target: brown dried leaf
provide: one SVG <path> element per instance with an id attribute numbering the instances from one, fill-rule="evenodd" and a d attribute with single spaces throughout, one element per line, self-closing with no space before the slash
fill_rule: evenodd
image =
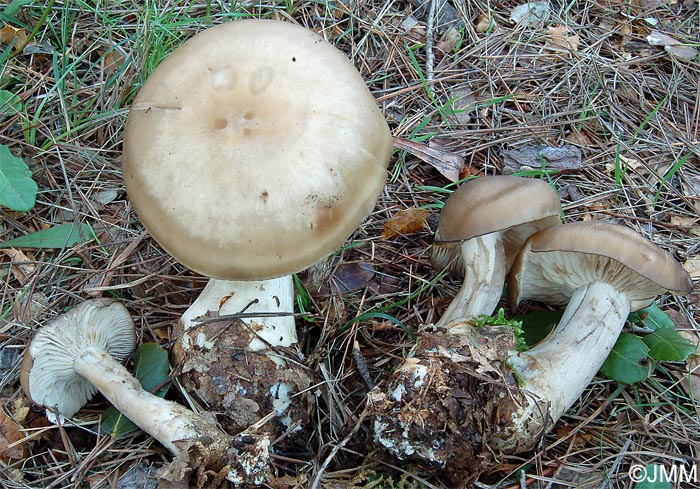
<path id="1" fill-rule="evenodd" d="M 359 261 L 361 262 L 347 262 L 325 267 L 317 265 L 308 269 L 305 273 L 300 274 L 302 282 L 312 296 L 317 297 L 326 297 L 344 295 L 361 289 L 367 286 L 374 277 L 375 273 L 374 269 L 370 263 Z"/>
<path id="2" fill-rule="evenodd" d="M 687 60 L 694 60 L 698 57 L 699 51 L 692 46 L 685 44 L 670 36 L 657 30 L 652 30 L 646 38 L 649 44 L 653 46 L 662 46 L 670 55 Z"/>
<path id="3" fill-rule="evenodd" d="M 477 22 L 475 28 L 476 32 L 483 33 L 487 33 L 491 25 L 491 20 L 489 16 L 484 14 L 480 14 L 477 19 Z"/>
<path id="4" fill-rule="evenodd" d="M 670 218 L 670 223 L 675 226 L 679 228 L 683 229 L 696 236 L 700 236 L 700 226 L 698 223 L 699 219 L 695 217 L 672 215 Z"/>
<path id="5" fill-rule="evenodd" d="M 691 355 L 688 359 L 685 372 L 680 372 L 674 371 L 672 372 L 688 395 L 692 395 L 695 399 L 700 400 L 700 356 L 696 350 L 696 353 Z M 697 331 L 691 330 L 679 330 L 677 322 L 676 324 L 678 333 L 683 337 L 690 341 L 694 345 L 698 345 L 700 338 Z"/>
<path id="6" fill-rule="evenodd" d="M 567 135 L 565 139 L 567 142 L 583 147 L 589 147 L 593 145 L 591 140 L 588 135 L 582 132 L 577 131 L 573 131 Z"/>
<path id="7" fill-rule="evenodd" d="M 700 214 L 700 177 L 691 175 L 687 175 L 681 180 L 681 185 L 685 195 L 688 197 L 697 213 Z"/>
<path id="8" fill-rule="evenodd" d="M 16 49 L 24 44 L 26 40 L 27 36 L 27 32 L 23 29 L 14 27 L 6 23 L 1 30 L 0 28 L 0 43 L 5 44 L 10 44 L 14 40 L 16 40 L 14 47 Z"/>
<path id="9" fill-rule="evenodd" d="M 685 269 L 690 275 L 693 280 L 696 281 L 700 280 L 700 256 L 696 256 L 688 259 L 683 265 Z"/>
<path id="10" fill-rule="evenodd" d="M 427 209 L 409 208 L 403 209 L 396 213 L 389 221 L 385 223 L 382 234 L 383 239 L 391 239 L 398 236 L 423 231 L 428 229 L 427 219 L 431 212 Z"/>
<path id="11" fill-rule="evenodd" d="M 25 438 L 18 425 L 13 418 L 7 415 L 3 409 L 0 409 L 0 460 L 8 464 L 10 459 L 16 460 L 25 458 L 25 448 L 23 444 L 13 445 L 18 442 Z M 7 400 L 3 398 L 0 403 L 4 405 Z"/>
<path id="12" fill-rule="evenodd" d="M 111 49 L 107 51 L 103 50 L 98 50 L 98 54 L 103 55 L 104 69 L 108 74 L 112 74 L 116 72 L 124 65 L 125 61 L 124 55 L 120 53 L 117 49 Z"/>
<path id="13" fill-rule="evenodd" d="M 436 148 L 420 143 L 416 143 L 406 139 L 394 137 L 394 146 L 407 152 L 427 163 L 431 165 L 451 182 L 455 182 L 459 180 L 459 173 L 464 164 L 464 158 L 448 151 Z"/>
<path id="14" fill-rule="evenodd" d="M 461 40 L 462 38 L 460 31 L 453 26 L 452 26 L 447 29 L 445 33 L 437 44 L 436 43 L 436 48 L 440 50 L 445 53 L 452 53 Z"/>
<path id="15" fill-rule="evenodd" d="M 579 51 L 578 50 L 580 39 L 578 35 L 571 33 L 566 26 L 560 25 L 562 26 L 555 26 L 547 28 L 547 41 L 549 45 L 556 48 L 560 48 L 570 53 Z"/>
<path id="16" fill-rule="evenodd" d="M 33 262 L 34 260 L 28 257 L 20 250 L 11 248 L 7 249 L 0 249 L 0 254 L 7 256 L 12 264 L 11 267 L 11 272 L 15 279 L 22 285 L 24 285 L 35 270 L 36 266 Z"/>
<path id="17" fill-rule="evenodd" d="M 465 125 L 471 121 L 471 113 L 470 108 L 475 109 L 477 102 L 476 97 L 471 89 L 467 87 L 459 87 L 449 92 L 450 106 L 450 118 L 457 124 Z"/>

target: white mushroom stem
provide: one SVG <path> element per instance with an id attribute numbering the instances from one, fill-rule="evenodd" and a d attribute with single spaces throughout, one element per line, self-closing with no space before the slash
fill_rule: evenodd
<path id="1" fill-rule="evenodd" d="M 505 255 L 501 232 L 483 235 L 466 241 L 461 245 L 461 252 L 464 264 L 464 279 L 462 287 L 436 325 L 440 329 L 447 328 L 452 321 L 463 319 L 482 314 L 491 314 L 498 304 L 503 290 L 506 272 Z"/>
<path id="2" fill-rule="evenodd" d="M 576 290 L 555 330 L 543 341 L 525 352 L 514 352 L 509 360 L 525 390 L 530 393 L 530 405 L 519 411 L 514 411 L 515 422 L 530 426 L 521 433 L 533 439 L 559 419 L 563 413 L 573 405 L 598 371 L 615 345 L 630 310 L 630 299 L 614 287 L 601 281 L 595 281 Z M 539 418 L 536 423 L 527 422 L 528 418 Z M 547 410 L 547 420 L 542 417 L 542 411 Z"/>
<path id="3" fill-rule="evenodd" d="M 89 347 L 75 359 L 74 370 L 87 380 L 122 413 L 138 426 L 157 440 L 177 456 L 182 454 L 177 444 L 178 441 L 189 442 L 200 440 L 209 444 L 213 444 L 223 439 L 224 435 L 213 422 L 174 402 L 163 399 L 144 390 L 138 381 L 118 362 L 101 348 Z"/>
<path id="4" fill-rule="evenodd" d="M 247 346 L 248 350 L 252 352 L 264 351 L 280 365 L 284 365 L 284 360 L 274 353 L 269 347 L 286 347 L 298 342 L 293 314 L 294 308 L 294 287 L 292 275 L 261 281 L 231 281 L 211 279 L 194 303 L 186 310 L 181 319 L 184 332 L 181 340 L 184 351 L 189 351 L 192 346 L 210 349 L 214 346 L 215 338 L 207 338 L 203 332 L 196 334 L 187 333 L 196 330 L 199 318 L 211 312 L 221 315 L 235 315 L 243 312 L 242 321 L 250 326 L 254 337 Z M 264 316 L 254 317 L 253 313 L 265 313 Z"/>

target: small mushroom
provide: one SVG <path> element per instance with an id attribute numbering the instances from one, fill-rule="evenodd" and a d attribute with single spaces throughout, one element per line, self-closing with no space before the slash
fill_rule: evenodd
<path id="1" fill-rule="evenodd" d="M 531 449 L 578 398 L 611 351 L 629 313 L 650 304 L 657 295 L 666 291 L 685 296 L 692 290 L 692 283 L 686 271 L 665 251 L 624 226 L 597 222 L 560 225 L 539 230 L 527 239 L 512 265 L 508 285 L 513 305 L 529 298 L 568 306 L 558 326 L 543 342 L 524 352 L 518 351 L 514 331 L 508 326 L 477 326 L 467 318 L 452 322 L 448 330 L 422 336 L 415 353 L 394 373 L 383 392 L 375 388 L 370 397 L 375 415 L 374 438 L 401 459 L 411 459 L 440 469 L 455 481 L 472 481 L 502 453 L 517 453 Z"/>
<path id="2" fill-rule="evenodd" d="M 242 442 L 221 432 L 213 420 L 195 413 L 176 403 L 156 396 L 144 390 L 141 385 L 120 363 L 134 350 L 136 338 L 134 324 L 126 308 L 120 303 L 107 299 L 95 299 L 83 302 L 53 320 L 39 330 L 26 350 L 20 372 L 20 379 L 24 392 L 34 402 L 49 409 L 49 417 L 55 420 L 56 415 L 71 417 L 98 391 L 135 424 L 152 436 L 177 457 L 170 467 L 173 480 L 181 480 L 192 466 L 200 471 L 229 469 L 225 475 L 234 482 L 245 480 L 263 482 L 266 472 L 258 473 L 258 467 L 248 467 L 238 450 Z M 266 452 L 268 439 L 260 439 L 263 445 L 258 451 Z"/>
<path id="3" fill-rule="evenodd" d="M 547 183 L 541 180 L 508 176 L 486 176 L 471 180 L 459 187 L 447 200 L 442 211 L 432 250 L 431 260 L 436 270 L 447 268 L 450 273 L 465 277 L 460 290 L 436 324 L 437 328 L 447 328 L 450 322 L 481 314 L 491 314 L 500 300 L 507 271 L 521 245 L 529 235 L 540 229 L 560 224 L 560 201 L 557 192 Z"/>
<path id="4" fill-rule="evenodd" d="M 386 121 L 357 70 L 341 52 L 313 32 L 287 22 L 253 19 L 229 22 L 201 32 L 177 49 L 153 72 L 139 92 L 128 116 L 124 139 L 123 168 L 128 196 L 145 227 L 165 250 L 188 268 L 213 278 L 182 318 L 174 355 L 182 365 L 184 385 L 212 409 L 226 412 L 233 429 L 247 426 L 274 410 L 286 429 L 292 429 L 296 416 L 288 414 L 292 396 L 301 397 L 311 383 L 298 350 L 294 316 L 294 287 L 291 275 L 313 264 L 337 249 L 373 208 L 385 184 L 393 143 Z M 227 322 L 201 322 L 202 316 L 240 314 Z"/>

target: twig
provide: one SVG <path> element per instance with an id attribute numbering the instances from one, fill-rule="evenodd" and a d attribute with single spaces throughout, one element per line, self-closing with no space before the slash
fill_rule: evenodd
<path id="1" fill-rule="evenodd" d="M 370 405 L 368 401 L 358 419 L 356 424 L 348 435 L 339 443 L 334 446 L 330 454 L 326 457 L 309 487 L 311 489 L 321 489 L 321 480 L 324 473 L 334 458 L 340 450 L 342 448 L 351 440 L 360 428 L 365 418 L 368 416 Z"/>
<path id="2" fill-rule="evenodd" d="M 359 344 L 356 340 L 353 345 L 352 354 L 358 371 L 370 390 L 374 389 L 374 383 L 369 372 L 367 365 L 361 353 Z"/>
<path id="3" fill-rule="evenodd" d="M 437 0 L 430 0 L 430 4 L 428 8 L 428 12 L 426 32 L 426 78 L 428 82 L 432 82 L 434 78 L 434 53 L 433 49 L 434 41 L 434 25 L 437 6 Z"/>

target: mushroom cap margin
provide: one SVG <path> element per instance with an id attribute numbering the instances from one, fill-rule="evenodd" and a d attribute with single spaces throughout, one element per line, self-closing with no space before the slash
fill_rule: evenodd
<path id="1" fill-rule="evenodd" d="M 632 310 L 638 310 L 649 305 L 659 293 L 668 292 L 685 296 L 693 290 L 693 283 L 688 273 L 672 255 L 630 228 L 623 225 L 597 221 L 569 223 L 541 230 L 529 237 L 516 258 L 507 280 L 510 302 L 514 306 L 524 300 L 536 300 L 557 305 L 565 305 L 576 289 L 595 280 L 607 282 L 628 295 Z"/>

